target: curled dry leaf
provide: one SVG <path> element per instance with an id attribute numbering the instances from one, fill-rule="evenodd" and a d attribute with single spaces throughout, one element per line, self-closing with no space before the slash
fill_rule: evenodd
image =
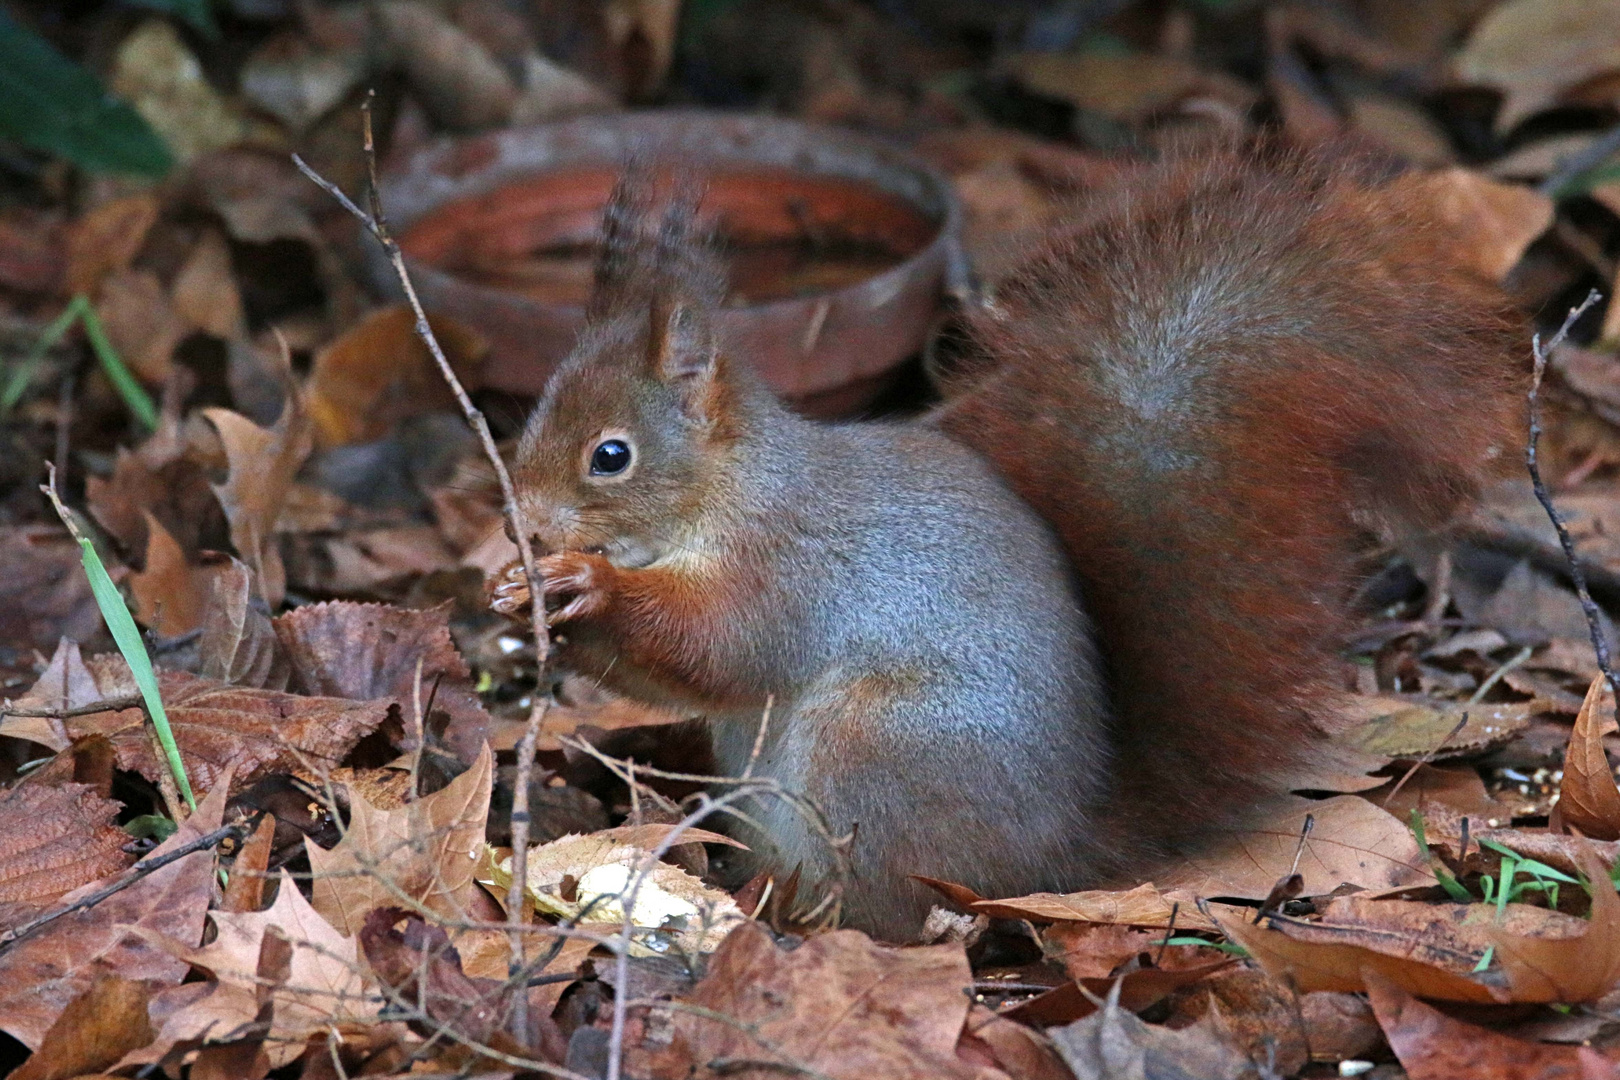
<path id="1" fill-rule="evenodd" d="M 273 531 L 293 478 L 313 448 L 312 428 L 299 390 L 289 381 L 287 401 L 273 429 L 264 429 L 238 413 L 217 407 L 202 410 L 218 432 L 229 465 L 226 482 L 211 486 L 229 522 L 232 544 L 254 575 L 259 594 L 272 610 L 280 605 L 285 589 L 285 574 Z"/>
<path id="2" fill-rule="evenodd" d="M 155 985 L 178 984 L 187 966 L 136 935 L 136 931 L 153 932 L 180 942 L 200 941 L 211 888 L 214 853 L 206 849 L 187 856 L 157 870 L 90 909 L 61 917 L 0 951 L 0 1028 L 35 1049 L 66 1007 L 88 990 L 101 975 L 109 972 Z M 159 855 L 180 847 L 219 827 L 226 802 L 226 784 L 221 783 L 152 855 Z M 60 899 L 67 904 L 98 887 L 91 883 Z"/>
<path id="3" fill-rule="evenodd" d="M 1603 745 L 1603 736 L 1616 730 L 1613 693 L 1608 689 L 1606 677 L 1600 673 L 1591 683 L 1576 719 L 1566 751 L 1557 812 L 1565 822 L 1587 836 L 1606 841 L 1620 840 L 1620 791 Z"/>
<path id="4" fill-rule="evenodd" d="M 1610 879 L 1609 867 L 1589 848 L 1582 852 L 1581 869 L 1591 885 L 1592 901 L 1589 919 L 1577 925 L 1577 933 L 1555 937 L 1523 936 L 1498 927 L 1492 936 L 1497 956 L 1516 1001 L 1543 1001 L 1577 1003 L 1596 1001 L 1620 986 L 1620 900 Z"/>
<path id="5" fill-rule="evenodd" d="M 205 617 L 212 588 L 213 573 L 209 567 L 188 564 L 185 552 L 159 521 L 148 511 L 143 511 L 146 523 L 147 542 L 143 570 L 130 573 L 129 586 L 137 607 L 136 616 L 142 623 L 167 637 L 177 637 L 199 628 Z"/>
<path id="6" fill-rule="evenodd" d="M 50 663 L 31 688 L 10 704 L 32 710 L 67 711 L 96 703 L 109 697 L 114 691 L 109 682 L 102 682 L 84 661 L 77 642 L 63 638 L 58 643 Z M 59 752 L 70 747 L 69 734 L 63 722 L 55 718 L 3 715 L 0 719 L 0 735 L 34 742 Z"/>
<path id="7" fill-rule="evenodd" d="M 96 311 L 115 350 L 141 379 L 150 384 L 162 384 L 170 377 L 174 350 L 187 333 L 187 323 L 175 312 L 167 291 L 155 273 L 145 269 L 131 268 L 112 273 L 103 281 L 96 304 Z"/>
<path id="8" fill-rule="evenodd" d="M 1580 1078 L 1583 1074 L 1578 1048 L 1522 1041 L 1451 1017 L 1415 999 L 1405 988 L 1373 971 L 1366 972 L 1365 979 L 1371 1004 L 1390 1044 L 1410 1080 L 1452 1080 L 1459 1077 L 1481 1080 L 1553 1080 L 1558 1077 Z"/>
<path id="9" fill-rule="evenodd" d="M 218 982 L 244 990 L 243 1000 L 253 1000 L 259 985 L 257 971 L 267 932 L 279 931 L 292 947 L 290 969 L 282 985 L 273 988 L 274 1020 L 266 1046 L 273 1068 L 285 1065 L 303 1053 L 303 1041 L 310 1033 L 346 1023 L 375 1019 L 381 1004 L 365 987 L 355 939 L 340 934 L 310 906 L 289 876 L 282 873 L 274 905 L 264 912 L 211 912 L 218 934 L 214 941 L 200 948 L 176 942 L 163 943 L 172 954 L 212 974 Z"/>
<path id="10" fill-rule="evenodd" d="M 392 57 L 404 71 L 413 93 L 439 125 L 457 131 L 479 130 L 506 122 L 518 95 L 517 87 L 497 61 L 471 36 L 428 5 L 414 0 L 388 0 L 375 6 L 376 16 Z"/>
<path id="11" fill-rule="evenodd" d="M 121 850 L 130 837 L 113 824 L 122 804 L 100 796 L 90 785 L 68 783 L 54 788 L 27 782 L 0 796 L 0 930 L 15 926 L 75 888 L 119 873 L 133 860 Z"/>
<path id="12" fill-rule="evenodd" d="M 1247 1080 L 1255 1074 L 1249 1059 L 1203 1025 L 1179 1030 L 1146 1024 L 1116 1000 L 1109 999 L 1104 1007 L 1073 1023 L 1048 1033 L 1077 1080 L 1113 1080 L 1117 1077 L 1197 1077 L 1201 1080 Z"/>
<path id="13" fill-rule="evenodd" d="M 1416 192 L 1438 220 L 1450 227 L 1463 262 L 1491 281 L 1501 281 L 1522 257 L 1528 246 L 1553 224 L 1554 206 L 1552 198 L 1524 185 L 1500 182 L 1459 166 L 1430 173 L 1407 174 L 1392 183 L 1391 188 L 1404 194 Z"/>
<path id="14" fill-rule="evenodd" d="M 1007 1018 L 1042 1027 L 1069 1023 L 1092 1014 L 1098 1007 L 1097 1002 L 1104 999 L 1118 987 L 1120 1006 L 1133 1012 L 1145 1009 L 1184 988 L 1195 985 L 1236 963 L 1235 958 L 1218 956 L 1214 959 L 1205 959 L 1212 950 L 1178 947 L 1166 956 L 1171 966 L 1147 966 L 1128 971 L 1117 977 L 1085 977 L 1049 990 L 1004 1012 Z"/>
<path id="15" fill-rule="evenodd" d="M 1620 8 L 1607 0 L 1513 0 L 1495 7 L 1477 25 L 1455 63 L 1460 78 L 1501 89 L 1506 97 L 1496 119 L 1497 131 L 1506 131 L 1521 119 L 1556 102 L 1563 91 L 1596 76 L 1620 70 Z"/>
<path id="16" fill-rule="evenodd" d="M 268 616 L 253 602 L 250 572 L 239 560 L 232 558 L 212 575 L 210 600 L 206 607 L 198 643 L 199 674 L 206 678 L 233 685 L 275 690 L 285 690 L 290 678 L 290 665 Z"/>
<path id="17" fill-rule="evenodd" d="M 759 1061 L 761 1075 L 794 1072 L 848 1080 L 968 1080 L 981 1074 L 956 1057 L 955 1049 L 969 1010 L 971 973 L 961 946 L 946 945 L 901 949 L 884 948 L 856 931 L 838 931 L 814 937 L 790 952 L 777 947 L 764 927 L 748 921 L 737 928 L 710 960 L 707 976 L 683 1002 L 667 1009 L 655 1006 L 672 1037 L 665 1046 L 626 1045 L 626 1073 L 632 1075 L 674 1075 L 709 1078 L 725 1075 L 721 1062 Z"/>
<path id="18" fill-rule="evenodd" d="M 83 214 L 73 223 L 68 232 L 66 282 L 68 293 L 94 295 L 105 275 L 128 268 L 142 247 L 151 228 L 160 215 L 160 201 L 155 193 L 148 191 L 106 201 Z"/>
<path id="19" fill-rule="evenodd" d="M 229 686 L 180 672 L 159 672 L 158 682 L 176 742 L 195 788 L 210 788 L 232 762 L 236 765 L 235 790 L 245 788 L 264 775 L 310 766 L 333 768 L 359 740 L 373 731 L 387 718 L 391 704 L 293 695 L 284 692 Z M 65 722 L 71 736 L 103 735 L 113 744 L 119 768 L 136 771 L 154 781 L 169 767 L 155 758 L 140 707 L 77 716 Z"/>
<path id="20" fill-rule="evenodd" d="M 657 860 L 647 869 L 656 840 L 646 826 L 634 831 L 652 842 L 648 847 L 641 847 L 610 830 L 585 836 L 566 836 L 529 850 L 525 894 L 540 912 L 578 921 L 580 926 L 603 926 L 612 934 L 623 924 L 623 899 L 645 870 L 635 896 L 631 922 L 637 930 L 632 939 L 632 954 L 643 956 L 676 952 L 691 954 L 713 952 L 744 917 L 733 898 L 674 865 Z M 503 893 L 511 879 L 511 858 L 486 863 L 487 881 Z M 692 842 L 716 837 L 704 830 L 688 830 Z"/>
<path id="21" fill-rule="evenodd" d="M 1179 1029 L 1198 1024 L 1207 1026 L 1243 1052 L 1251 1061 L 1267 1063 L 1276 1076 L 1295 1076 L 1309 1061 L 1312 1049 L 1302 1019 L 1300 998 L 1295 990 L 1251 966 L 1225 968 L 1197 984 L 1176 991 L 1169 1004 L 1170 1016 L 1166 1026 Z"/>
<path id="22" fill-rule="evenodd" d="M 432 912 L 454 919 L 465 919 L 482 905 L 482 893 L 473 877 L 477 860 L 481 858 L 492 780 L 493 756 L 486 747 L 472 766 L 443 789 L 395 811 L 380 811 L 351 789 L 349 826 L 339 844 L 330 851 L 306 844 L 312 870 L 314 908 L 339 931 L 350 936 L 358 932 L 368 914 L 378 907 L 398 905 L 405 897 L 420 903 Z"/>
<path id="23" fill-rule="evenodd" d="M 177 314 L 192 327 L 221 339 L 228 340 L 241 336 L 245 330 L 243 303 L 233 270 L 230 251 L 224 236 L 211 228 L 202 234 L 175 278 L 172 287 L 173 305 Z"/>

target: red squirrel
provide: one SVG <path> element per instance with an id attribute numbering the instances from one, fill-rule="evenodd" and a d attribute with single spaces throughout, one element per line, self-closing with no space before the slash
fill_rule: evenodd
<path id="1" fill-rule="evenodd" d="M 1208 150 L 1137 170 L 1087 200 L 968 316 L 968 350 L 936 411 L 911 422 L 816 423 L 782 407 L 709 323 L 726 284 L 678 198 L 654 230 L 645 184 L 622 183 L 608 211 L 588 329 L 552 378 L 516 449 L 514 484 L 539 546 L 561 663 L 624 696 L 708 715 L 722 772 L 747 768 L 767 700 L 774 703 L 753 775 L 773 777 L 819 806 L 836 836 L 853 832 L 845 921 L 893 940 L 916 934 L 931 894 L 907 875 L 941 877 L 994 897 L 1134 882 L 1241 821 L 1323 746 L 1322 726 L 1341 691 L 1337 652 L 1369 523 L 1432 528 L 1471 497 L 1507 432 L 1516 323 L 1502 294 L 1470 273 L 1399 190 L 1304 153 Z M 749 810 L 766 835 L 748 834 L 761 864 L 825 878 L 834 864 L 823 836 L 779 800 Z M 496 585 L 496 608 L 515 613 L 530 600 L 518 570 Z"/>

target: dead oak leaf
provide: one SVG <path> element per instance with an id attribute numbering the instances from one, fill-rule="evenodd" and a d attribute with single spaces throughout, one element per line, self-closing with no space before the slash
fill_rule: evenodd
<path id="1" fill-rule="evenodd" d="M 1613 693 L 1608 690 L 1606 677 L 1600 674 L 1591 682 L 1571 733 L 1565 756 L 1558 811 L 1564 822 L 1588 836 L 1605 841 L 1620 840 L 1620 794 L 1603 745 L 1603 736 L 1616 730 Z"/>
<path id="2" fill-rule="evenodd" d="M 107 972 L 159 985 L 179 983 L 187 966 L 136 935 L 135 930 L 156 933 L 178 941 L 197 942 L 201 937 L 212 884 L 213 852 L 206 849 L 187 856 L 157 870 L 90 909 L 61 917 L 0 951 L 0 1027 L 30 1047 L 36 1049 L 62 1012 Z M 226 784 L 217 784 L 190 817 L 152 855 L 157 856 L 180 847 L 219 827 L 226 803 Z M 98 887 L 92 883 L 60 899 L 65 904 Z"/>
<path id="3" fill-rule="evenodd" d="M 113 824 L 122 804 L 100 796 L 90 785 L 70 783 L 55 787 L 25 783 L 0 796 L 0 929 L 16 925 L 73 889 L 118 874 L 133 860 L 121 850 L 130 837 Z"/>
<path id="4" fill-rule="evenodd" d="M 493 757 L 486 745 L 471 768 L 441 790 L 394 811 L 381 811 L 350 790 L 350 823 L 341 841 L 330 852 L 306 843 L 313 876 L 314 908 L 342 934 L 352 937 L 359 931 L 370 911 L 382 906 L 399 906 L 407 896 L 433 912 L 452 918 L 464 918 L 473 907 L 477 860 L 481 857 L 492 781 Z"/>
<path id="5" fill-rule="evenodd" d="M 285 590 L 285 572 L 273 533 L 293 478 L 313 449 L 313 429 L 300 391 L 289 380 L 287 400 L 274 427 L 266 430 L 240 414 L 224 408 L 203 409 L 203 415 L 216 427 L 228 462 L 227 480 L 212 487 L 230 525 L 231 540 L 242 560 L 254 571 L 259 593 L 272 610 L 279 607 Z"/>
<path id="6" fill-rule="evenodd" d="M 51 717 L 17 715 L 6 712 L 6 705 L 29 710 L 69 711 L 92 705 L 114 695 L 121 687 L 115 687 L 86 664 L 78 644 L 64 637 L 59 641 L 50 663 L 31 688 L 18 698 L 0 706 L 0 736 L 22 739 L 48 747 L 57 752 L 67 749 L 72 742 L 64 721 Z"/>
<path id="7" fill-rule="evenodd" d="M 388 702 L 359 702 L 226 685 L 180 672 L 159 672 L 159 686 L 174 736 L 194 786 L 209 789 L 230 763 L 236 764 L 233 794 L 265 775 L 308 767 L 335 767 L 360 739 L 372 732 L 389 717 Z M 169 767 L 157 759 L 144 726 L 144 711 L 138 707 L 71 718 L 65 723 L 74 738 L 101 734 L 113 744 L 119 768 L 136 771 L 153 781 Z"/>
<path id="8" fill-rule="evenodd" d="M 956 1057 L 955 1049 L 969 1010 L 971 975 L 964 951 L 956 944 L 899 949 L 881 947 L 857 931 L 837 931 L 815 937 L 789 952 L 779 948 L 761 925 L 749 922 L 734 930 L 710 961 L 708 974 L 685 1001 L 702 1012 L 677 1009 L 668 1013 L 673 1040 L 664 1048 L 627 1047 L 627 1073 L 705 1078 L 737 1074 L 722 1063 L 758 1061 L 763 1065 L 742 1075 L 764 1076 L 803 1071 L 843 1080 L 967 1080 L 980 1074 Z"/>

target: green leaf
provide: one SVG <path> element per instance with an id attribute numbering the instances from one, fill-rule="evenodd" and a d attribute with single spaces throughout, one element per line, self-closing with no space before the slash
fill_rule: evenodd
<path id="1" fill-rule="evenodd" d="M 211 40 L 219 38 L 219 29 L 213 15 L 211 0 L 125 0 L 132 5 L 161 11 L 175 16 L 183 20 Z"/>
<path id="2" fill-rule="evenodd" d="M 178 827 L 174 821 L 164 815 L 156 814 L 143 814 L 133 818 L 122 827 L 125 832 L 134 837 L 155 839 L 160 842 L 166 840 L 176 832 Z"/>
<path id="3" fill-rule="evenodd" d="M 42 37 L 13 20 L 0 8 L 0 136 L 41 152 L 56 154 L 90 171 L 162 176 L 175 162 L 164 142 L 129 104 L 112 97 L 93 74 L 63 55 Z"/>
<path id="4" fill-rule="evenodd" d="M 162 702 L 155 674 L 139 631 L 121 594 L 111 579 L 89 539 L 80 535 L 81 556 L 95 599 L 112 636 L 132 672 L 136 684 L 141 693 L 178 788 L 190 808 L 195 811 L 196 802 Z"/>

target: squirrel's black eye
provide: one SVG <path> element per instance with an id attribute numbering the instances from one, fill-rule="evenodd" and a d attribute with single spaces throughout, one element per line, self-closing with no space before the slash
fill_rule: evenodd
<path id="1" fill-rule="evenodd" d="M 609 476 L 621 473 L 628 467 L 632 459 L 631 447 L 622 439 L 607 439 L 598 444 L 593 451 L 590 460 L 590 471 L 592 475 Z"/>

